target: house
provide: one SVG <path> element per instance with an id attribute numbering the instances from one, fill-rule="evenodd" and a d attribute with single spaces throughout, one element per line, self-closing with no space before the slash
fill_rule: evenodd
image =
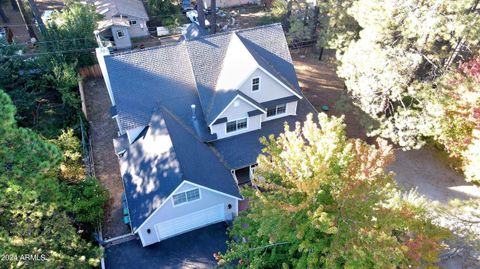
<path id="1" fill-rule="evenodd" d="M 97 48 L 97 55 L 112 104 L 112 116 L 119 128 L 119 137 L 114 139 L 115 150 L 118 155 L 128 204 L 132 232 L 138 235 L 144 247 L 173 236 L 214 223 L 234 219 L 243 200 L 238 187 L 249 182 L 256 165 L 256 160 L 263 147 L 259 141 L 260 137 L 282 133 L 286 121 L 292 126 L 297 121 L 303 121 L 308 113 L 315 113 L 315 109 L 304 97 L 300 89 L 281 24 L 273 24 L 265 26 L 188 39 L 178 43 L 110 55 L 106 48 Z"/>
<path id="2" fill-rule="evenodd" d="M 149 36 L 149 32 L 146 23 L 149 19 L 142 1 L 138 0 L 96 0 L 94 3 L 96 7 L 96 11 L 103 16 L 103 20 L 99 21 L 95 36 L 100 47 L 112 47 L 118 49 L 132 48 L 132 38 L 140 38 Z"/>
<path id="3" fill-rule="evenodd" d="M 247 5 L 260 5 L 262 1 L 258 0 L 217 0 L 216 3 L 216 7 L 220 8 L 235 7 Z M 193 5 L 192 4 L 192 3 L 196 3 L 198 1 L 182 0 L 182 4 L 184 7 Z M 211 0 L 203 0 L 202 3 L 205 8 L 210 8 L 211 6 Z"/>

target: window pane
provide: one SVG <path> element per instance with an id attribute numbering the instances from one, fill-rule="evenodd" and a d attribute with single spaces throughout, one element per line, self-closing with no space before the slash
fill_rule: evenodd
<path id="1" fill-rule="evenodd" d="M 232 122 L 227 122 L 227 126 L 226 129 L 227 133 L 230 132 L 236 131 L 237 128 L 236 121 L 230 121 Z"/>
<path id="2" fill-rule="evenodd" d="M 186 196 L 184 192 L 182 193 L 180 193 L 173 196 L 174 205 L 177 205 L 187 202 Z"/>
<path id="3" fill-rule="evenodd" d="M 247 119 L 240 119 L 242 120 L 238 120 L 237 123 L 237 129 L 243 129 L 247 128 Z"/>
<path id="4" fill-rule="evenodd" d="M 267 117 L 273 116 L 276 115 L 276 108 L 274 107 L 272 108 L 267 108 Z"/>
<path id="5" fill-rule="evenodd" d="M 277 106 L 277 114 L 282 114 L 286 112 L 286 104 L 282 104 L 282 105 Z"/>
<path id="6" fill-rule="evenodd" d="M 260 90 L 259 89 L 259 78 L 254 78 L 252 81 L 252 91 Z"/>
<path id="7" fill-rule="evenodd" d="M 199 189 L 193 189 L 195 190 L 188 191 L 186 192 L 187 198 L 187 199 L 189 202 L 195 200 L 199 199 L 200 198 Z"/>

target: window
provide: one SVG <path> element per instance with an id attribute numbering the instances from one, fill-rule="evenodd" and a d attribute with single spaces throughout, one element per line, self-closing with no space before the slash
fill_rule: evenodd
<path id="1" fill-rule="evenodd" d="M 131 25 L 136 25 L 137 23 L 137 21 L 135 20 L 130 20 L 129 23 Z"/>
<path id="2" fill-rule="evenodd" d="M 124 36 L 124 32 L 120 30 L 116 32 L 118 33 L 117 34 L 118 38 L 123 38 Z"/>
<path id="3" fill-rule="evenodd" d="M 226 128 L 226 132 L 228 133 L 247 128 L 247 118 L 243 118 L 243 119 L 227 122 Z"/>
<path id="4" fill-rule="evenodd" d="M 196 189 L 195 189 L 180 193 L 173 195 L 173 203 L 174 205 L 178 205 L 197 200 L 201 199 L 200 198 L 200 192 L 198 188 Z"/>
<path id="5" fill-rule="evenodd" d="M 256 77 L 258 78 L 253 78 L 252 81 L 252 91 L 256 91 L 259 90 L 260 78 Z"/>
<path id="6" fill-rule="evenodd" d="M 277 115 L 278 115 L 286 113 L 286 104 L 282 104 L 274 107 L 268 108 L 267 109 L 267 117 L 271 117 Z"/>

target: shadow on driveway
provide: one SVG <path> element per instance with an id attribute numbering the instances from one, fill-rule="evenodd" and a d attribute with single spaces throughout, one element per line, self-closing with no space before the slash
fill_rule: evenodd
<path id="1" fill-rule="evenodd" d="M 224 253 L 227 249 L 226 241 L 228 240 L 226 233 L 227 225 L 223 222 L 171 238 L 166 240 L 146 247 L 142 247 L 140 240 L 132 240 L 118 245 L 112 246 L 105 250 L 105 264 L 107 269 L 114 269 L 131 268 L 135 269 L 164 268 L 211 268 L 217 265 L 212 253 L 220 252 Z"/>

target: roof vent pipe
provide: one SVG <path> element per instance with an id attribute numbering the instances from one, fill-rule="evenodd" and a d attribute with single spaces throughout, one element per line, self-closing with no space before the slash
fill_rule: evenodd
<path id="1" fill-rule="evenodd" d="M 194 104 L 191 105 L 192 115 L 192 119 L 195 120 L 196 120 L 196 105 Z"/>

